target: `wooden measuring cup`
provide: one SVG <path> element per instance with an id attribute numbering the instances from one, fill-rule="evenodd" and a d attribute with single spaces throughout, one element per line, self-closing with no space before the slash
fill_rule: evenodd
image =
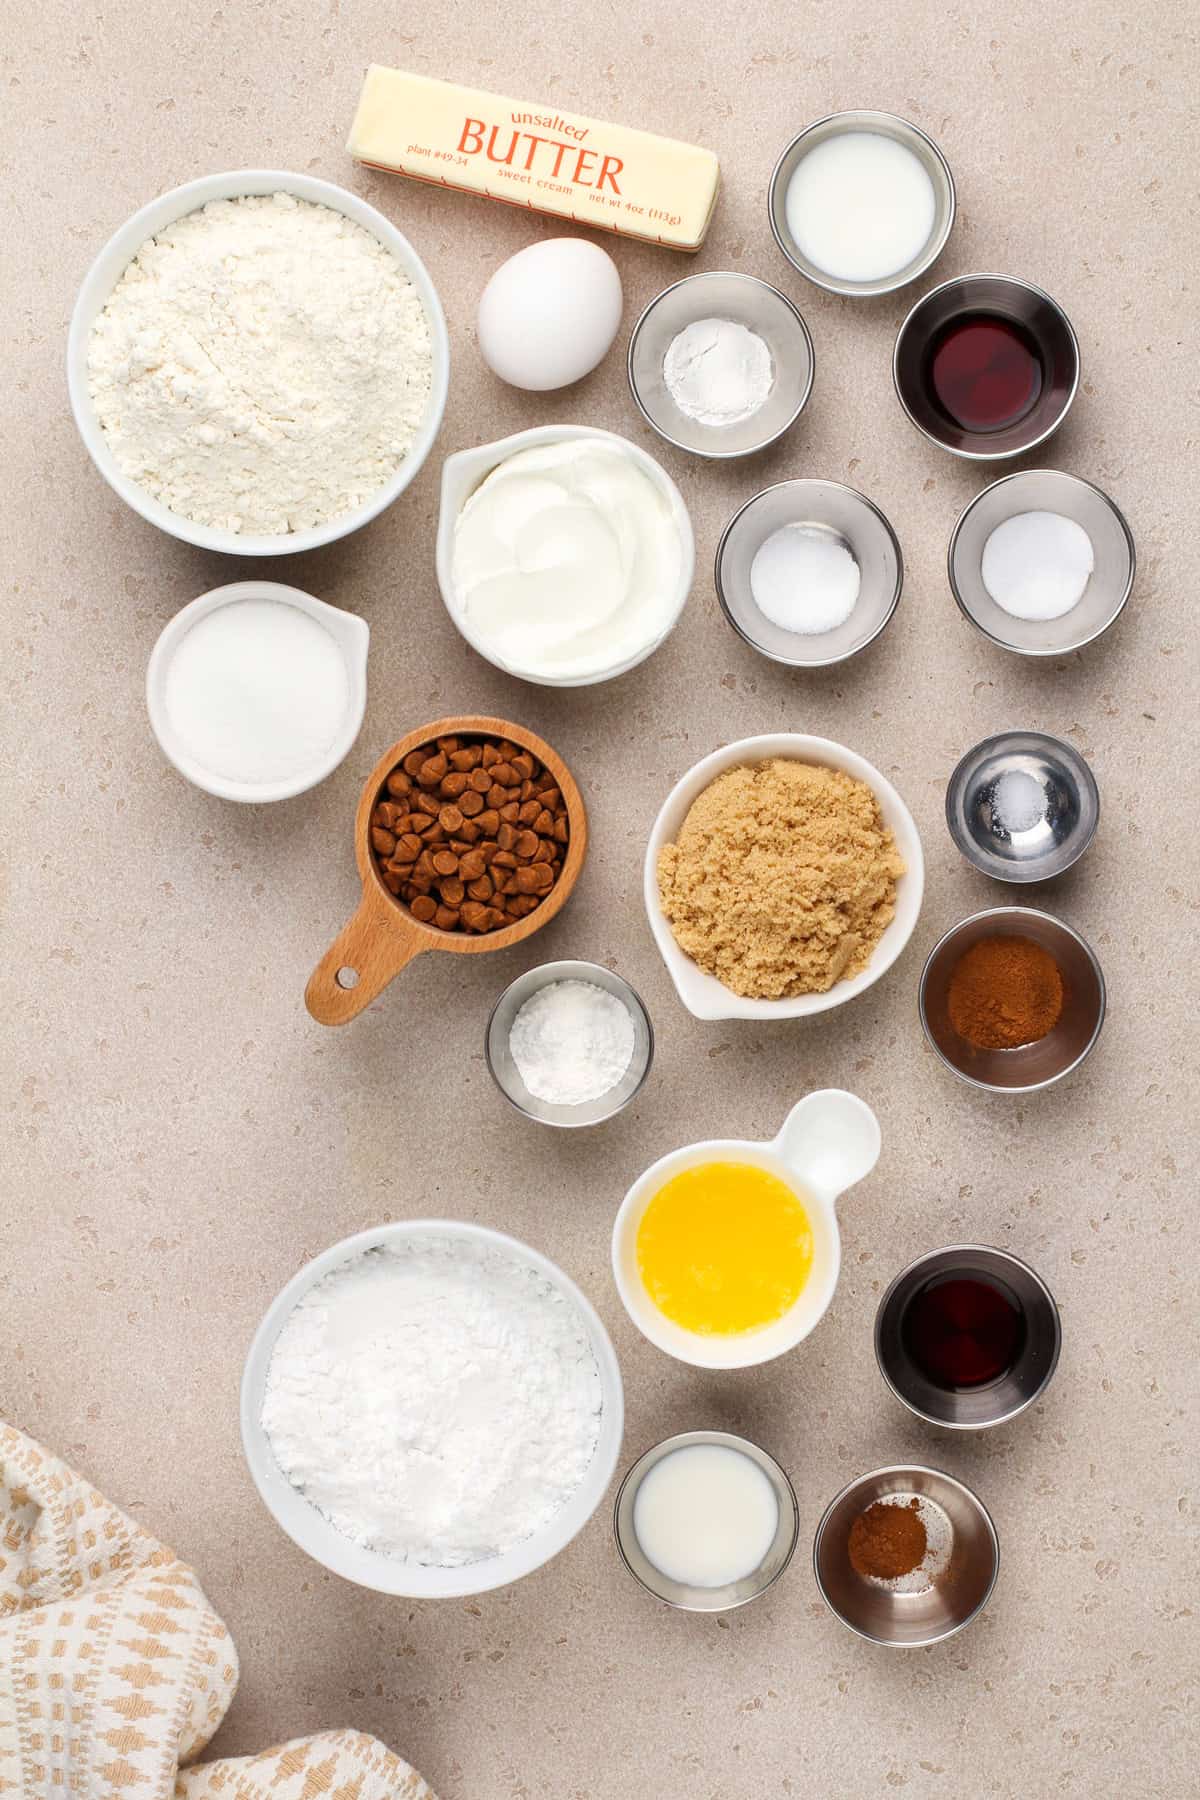
<path id="1" fill-rule="evenodd" d="M 574 889 L 587 848 L 587 817 L 579 789 L 562 760 L 539 736 L 507 720 L 480 716 L 443 718 L 408 734 L 382 756 L 364 785 L 355 820 L 355 854 L 363 890 L 360 906 L 313 971 L 305 991 L 305 1003 L 311 1016 L 323 1025 L 343 1025 L 363 1011 L 414 957 L 427 950 L 473 955 L 503 949 L 528 938 L 556 915 Z M 523 919 L 501 929 L 482 934 L 443 930 L 415 919 L 406 904 L 386 889 L 370 846 L 371 818 L 389 775 L 411 751 L 444 736 L 509 740 L 538 759 L 555 779 L 567 808 L 569 828 L 567 851 L 559 877 L 541 904 Z"/>

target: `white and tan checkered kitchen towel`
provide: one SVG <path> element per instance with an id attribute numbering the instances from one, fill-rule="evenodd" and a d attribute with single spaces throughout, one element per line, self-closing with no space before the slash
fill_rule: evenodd
<path id="1" fill-rule="evenodd" d="M 249 1757 L 194 1764 L 232 1701 L 239 1671 L 234 1645 L 191 1570 L 48 1450 L 0 1422 L 0 1795 L 5 1800 L 352 1800 L 435 1800 L 428 1786 L 410 1766 L 368 1735 L 350 1730 L 326 1732 Z"/>

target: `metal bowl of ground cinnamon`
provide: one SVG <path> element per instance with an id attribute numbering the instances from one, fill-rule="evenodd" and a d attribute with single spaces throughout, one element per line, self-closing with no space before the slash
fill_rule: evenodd
<path id="1" fill-rule="evenodd" d="M 1026 1093 L 1050 1086 L 1079 1066 L 1098 1040 L 1105 1014 L 1105 983 L 1096 954 L 1078 932 L 1048 913 L 1025 907 L 1000 907 L 974 914 L 948 931 L 930 953 L 919 986 L 919 1011 L 927 1038 L 943 1062 L 964 1081 L 988 1091 Z"/>
<path id="2" fill-rule="evenodd" d="M 841 1004 L 869 987 L 899 957 L 916 923 L 923 890 L 923 860 L 915 823 L 895 789 L 864 758 L 834 742 L 793 733 L 739 740 L 706 758 L 681 778 L 660 812 L 647 847 L 643 891 L 651 928 L 682 1001 L 700 1019 L 801 1016 Z"/>
<path id="3" fill-rule="evenodd" d="M 949 1638 L 977 1617 L 992 1593 L 999 1565 L 999 1540 L 987 1509 L 969 1487 L 941 1471 L 923 1466 L 894 1466 L 873 1471 L 848 1484 L 830 1503 L 817 1529 L 813 1552 L 816 1581 L 827 1606 L 856 1634 L 877 1644 L 899 1647 L 924 1646 Z"/>

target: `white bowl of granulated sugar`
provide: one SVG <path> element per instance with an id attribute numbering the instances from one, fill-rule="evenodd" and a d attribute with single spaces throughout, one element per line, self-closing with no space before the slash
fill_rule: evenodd
<path id="1" fill-rule="evenodd" d="M 592 1517 L 614 1474 L 623 1436 L 623 1390 L 615 1353 L 599 1316 L 575 1284 L 541 1253 L 498 1231 L 459 1221 L 419 1220 L 387 1224 L 338 1242 L 305 1266 L 273 1300 L 249 1350 L 241 1389 L 241 1428 L 247 1463 L 263 1501 L 291 1540 L 330 1571 L 376 1591 L 416 1598 L 457 1598 L 500 1587 L 533 1572 L 570 1543 Z"/>
<path id="2" fill-rule="evenodd" d="M 346 536 L 377 516 L 415 479 L 439 431 L 448 391 L 449 345 L 443 310 L 428 271 L 408 240 L 381 213 L 347 190 L 310 176 L 269 169 L 207 175 L 159 196 L 117 229 L 84 278 L 71 319 L 67 358 L 69 398 L 82 441 L 102 477 L 133 510 L 160 529 L 202 548 L 248 557 L 307 551 Z"/>

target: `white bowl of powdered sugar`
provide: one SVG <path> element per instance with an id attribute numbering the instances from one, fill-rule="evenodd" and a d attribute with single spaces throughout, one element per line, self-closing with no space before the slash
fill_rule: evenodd
<path id="1" fill-rule="evenodd" d="M 374 1590 L 417 1598 L 461 1597 L 500 1587 L 536 1570 L 568 1544 L 591 1518 L 614 1474 L 623 1433 L 623 1390 L 615 1353 L 599 1317 L 575 1284 L 541 1253 L 499 1232 L 463 1222 L 425 1220 L 391 1223 L 343 1240 L 310 1262 L 274 1299 L 251 1345 L 242 1382 L 241 1421 L 245 1455 L 260 1495 L 282 1529 L 308 1554 L 333 1572 Z"/>
<path id="2" fill-rule="evenodd" d="M 448 387 L 449 353 L 444 314 L 427 270 L 406 238 L 376 209 L 334 184 L 290 172 L 250 170 L 207 176 L 165 193 L 128 220 L 107 243 L 84 279 L 72 317 L 68 347 L 68 382 L 72 409 L 85 446 L 100 473 L 129 506 L 159 528 L 203 548 L 243 555 L 272 555 L 314 549 L 357 530 L 388 506 L 416 476 L 440 428 Z"/>

